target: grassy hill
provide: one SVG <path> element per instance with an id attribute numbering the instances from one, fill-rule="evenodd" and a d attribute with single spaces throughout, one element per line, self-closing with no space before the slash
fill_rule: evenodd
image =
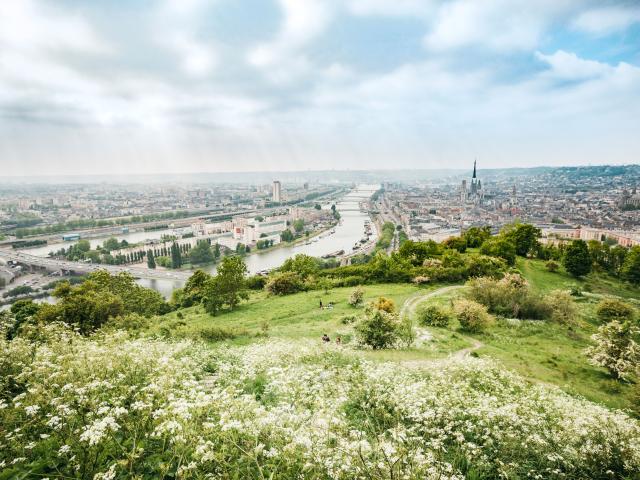
<path id="1" fill-rule="evenodd" d="M 583 352 L 599 325 L 593 310 L 603 295 L 618 295 L 631 301 L 640 297 L 640 291 L 609 277 L 595 273 L 583 280 L 576 280 L 562 271 L 552 273 L 547 271 L 542 261 L 519 259 L 517 267 L 535 290 L 546 293 L 556 289 L 576 288 L 590 291 L 576 298 L 581 316 L 578 326 L 571 329 L 553 322 L 500 319 L 488 332 L 473 335 L 461 332 L 456 320 L 447 328 L 421 328 L 432 338 L 428 341 L 419 341 L 411 348 L 365 352 L 365 357 L 375 361 L 420 362 L 446 358 L 460 352 L 499 360 L 506 367 L 515 371 L 533 383 L 552 384 L 571 394 L 579 395 L 608 407 L 628 409 L 634 407 L 634 385 L 612 380 L 603 369 L 590 366 Z M 287 296 L 269 296 L 263 292 L 253 293 L 249 300 L 230 312 L 224 312 L 215 317 L 208 315 L 200 305 L 168 314 L 152 327 L 152 332 L 181 338 L 222 339 L 233 345 L 246 345 L 266 337 L 289 340 L 310 339 L 320 342 L 320 337 L 326 333 L 333 339 L 339 335 L 346 345 L 353 341 L 353 326 L 343 321 L 362 312 L 346 303 L 353 287 L 319 291 L 310 291 Z M 365 286 L 365 303 L 381 296 L 391 298 L 402 315 L 414 316 L 415 309 L 420 303 L 448 304 L 457 297 L 465 294 L 464 288 L 450 289 L 441 284 L 418 287 L 410 284 L 380 284 Z M 333 303 L 333 309 L 319 309 L 320 300 L 326 305 Z"/>

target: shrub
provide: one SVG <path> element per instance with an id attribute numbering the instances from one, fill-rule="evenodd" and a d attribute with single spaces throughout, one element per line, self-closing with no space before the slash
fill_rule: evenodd
<path id="1" fill-rule="evenodd" d="M 359 306 L 363 303 L 364 295 L 364 290 L 362 287 L 358 286 L 352 292 L 348 300 L 348 303 L 354 307 L 358 307 Z"/>
<path id="2" fill-rule="evenodd" d="M 296 272 L 282 272 L 274 275 L 270 278 L 265 287 L 268 292 L 273 295 L 284 295 L 296 293 L 304 290 L 304 284 L 302 279 Z"/>
<path id="3" fill-rule="evenodd" d="M 573 324 L 577 321 L 578 315 L 578 310 L 571 296 L 568 292 L 560 290 L 555 290 L 545 297 L 545 301 L 551 309 L 551 319 L 556 322 L 563 324 Z"/>
<path id="4" fill-rule="evenodd" d="M 398 342 L 404 346 L 405 348 L 409 348 L 416 341 L 417 335 L 412 321 L 409 316 L 405 316 L 400 322 L 398 326 L 397 331 Z"/>
<path id="5" fill-rule="evenodd" d="M 525 279 L 518 274 L 507 274 L 500 280 L 496 280 L 486 277 L 477 278 L 467 283 L 470 287 L 469 296 L 474 300 L 486 306 L 489 312 L 514 318 L 531 319 L 544 319 L 550 317 L 551 309 L 539 295 L 532 293 Z"/>
<path id="6" fill-rule="evenodd" d="M 596 313 L 599 319 L 604 322 L 608 322 L 614 320 L 621 322 L 634 320 L 634 308 L 627 303 L 617 299 L 607 299 L 600 301 L 596 308 Z"/>
<path id="7" fill-rule="evenodd" d="M 107 328 L 120 330 L 135 331 L 139 331 L 147 329 L 150 324 L 149 318 L 136 313 L 118 316 L 110 319 L 105 325 Z"/>
<path id="8" fill-rule="evenodd" d="M 427 276 L 417 276 L 412 279 L 412 282 L 418 285 L 426 284 L 431 282 L 431 278 Z"/>
<path id="9" fill-rule="evenodd" d="M 384 297 L 379 297 L 378 299 L 371 303 L 372 307 L 379 310 L 389 313 L 395 313 L 395 305 L 394 301 L 388 298 Z"/>
<path id="10" fill-rule="evenodd" d="M 454 304 L 454 312 L 463 330 L 474 333 L 481 332 L 485 330 L 494 323 L 494 319 L 487 311 L 486 307 L 474 301 L 465 299 L 458 299 Z"/>
<path id="11" fill-rule="evenodd" d="M 559 268 L 559 263 L 553 260 L 550 260 L 545 263 L 545 265 L 546 269 L 550 272 L 556 272 Z"/>
<path id="12" fill-rule="evenodd" d="M 615 320 L 599 327 L 598 332 L 591 337 L 594 342 L 594 345 L 586 349 L 585 353 L 589 358 L 592 365 L 604 367 L 608 370 L 612 377 L 617 379 L 626 380 L 632 375 L 637 372 L 640 361 L 640 347 L 634 340 L 640 333 L 639 329 L 633 326 L 628 322 L 621 323 Z"/>
<path id="13" fill-rule="evenodd" d="M 204 340 L 210 342 L 214 342 L 226 340 L 235 338 L 238 336 L 238 332 L 236 330 L 224 327 L 218 326 L 210 326 L 204 328 L 199 331 L 199 336 Z"/>
<path id="14" fill-rule="evenodd" d="M 267 282 L 267 277 L 260 275 L 254 275 L 246 278 L 246 285 L 248 289 L 253 290 L 263 290 Z"/>
<path id="15" fill-rule="evenodd" d="M 417 317 L 420 324 L 424 326 L 441 327 L 446 328 L 449 324 L 451 316 L 450 312 L 446 309 L 437 305 L 420 305 L 417 309 Z"/>
<path id="16" fill-rule="evenodd" d="M 393 347 L 398 340 L 400 326 L 397 315 L 374 307 L 368 308 L 364 317 L 356 326 L 355 329 L 360 344 L 368 346 L 375 350 L 389 348 Z"/>
<path id="17" fill-rule="evenodd" d="M 349 315 L 345 315 L 341 317 L 340 322 L 345 325 L 353 324 L 357 321 L 358 317 L 359 316 L 351 314 Z"/>

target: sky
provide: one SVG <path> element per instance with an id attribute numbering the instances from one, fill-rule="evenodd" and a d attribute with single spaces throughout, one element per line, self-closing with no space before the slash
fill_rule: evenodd
<path id="1" fill-rule="evenodd" d="M 592 0 L 176 0 L 13 0 L 0 2 L 0 176 L 245 171 L 468 168 L 476 157 L 480 168 L 551 165 L 628 164 L 640 161 L 640 1 Z"/>

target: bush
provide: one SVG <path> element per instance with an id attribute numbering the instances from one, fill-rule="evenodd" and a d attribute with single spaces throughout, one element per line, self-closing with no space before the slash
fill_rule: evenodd
<path id="1" fill-rule="evenodd" d="M 239 336 L 239 332 L 233 329 L 228 328 L 219 326 L 209 326 L 211 327 L 206 327 L 199 331 L 199 336 L 204 340 L 210 342 L 214 342 L 237 338 Z"/>
<path id="2" fill-rule="evenodd" d="M 458 299 L 454 304 L 454 312 L 463 330 L 474 333 L 481 332 L 485 330 L 494 323 L 494 319 L 487 311 L 486 307 L 474 301 L 465 299 Z"/>
<path id="3" fill-rule="evenodd" d="M 254 275 L 246 278 L 246 285 L 248 289 L 253 290 L 260 290 L 264 289 L 264 288 L 267 283 L 267 277 L 260 275 Z"/>
<path id="4" fill-rule="evenodd" d="M 142 315 L 135 313 L 130 313 L 132 314 L 118 316 L 110 319 L 105 326 L 110 329 L 122 330 L 126 330 L 131 332 L 144 330 L 148 328 L 150 324 L 150 322 L 148 318 Z"/>
<path id="5" fill-rule="evenodd" d="M 374 307 L 369 307 L 364 317 L 355 329 L 360 344 L 371 347 L 375 350 L 389 348 L 393 347 L 398 340 L 400 325 L 397 315 Z"/>
<path id="6" fill-rule="evenodd" d="M 296 293 L 304 290 L 304 283 L 301 277 L 296 272 L 285 272 L 276 274 L 270 278 L 265 287 L 269 294 L 276 295 L 284 295 Z"/>
<path id="7" fill-rule="evenodd" d="M 635 312 L 633 307 L 627 303 L 617 299 L 607 299 L 600 301 L 596 308 L 596 313 L 599 319 L 603 322 L 608 322 L 614 320 L 621 322 L 633 320 Z"/>
<path id="8" fill-rule="evenodd" d="M 575 324 L 578 318 L 578 310 L 571 296 L 568 292 L 560 290 L 555 290 L 545 297 L 545 301 L 551 309 L 551 319 L 556 322 L 563 324 Z"/>
<path id="9" fill-rule="evenodd" d="M 633 340 L 640 334 L 640 330 L 633 326 L 628 322 L 621 323 L 615 320 L 599 327 L 598 332 L 591 337 L 594 342 L 594 345 L 586 349 L 585 354 L 589 357 L 591 365 L 600 366 L 606 368 L 614 379 L 628 380 L 633 374 L 637 372 L 640 361 L 640 346 Z"/>
<path id="10" fill-rule="evenodd" d="M 354 307 L 358 307 L 359 306 L 363 303 L 364 295 L 364 290 L 362 287 L 358 286 L 352 292 L 348 300 L 348 303 Z"/>
<path id="11" fill-rule="evenodd" d="M 341 317 L 340 322 L 345 325 L 353 324 L 357 321 L 358 317 L 357 315 L 349 314 L 350 315 L 345 315 Z"/>
<path id="12" fill-rule="evenodd" d="M 437 305 L 420 305 L 417 309 L 417 315 L 418 321 L 421 325 L 426 326 L 439 327 L 446 328 L 449 324 L 451 317 L 450 312 L 446 309 Z"/>
<path id="13" fill-rule="evenodd" d="M 545 265 L 546 269 L 550 272 L 556 272 L 559 268 L 559 263 L 553 260 L 550 260 L 545 263 Z"/>
<path id="14" fill-rule="evenodd" d="M 385 297 L 379 297 L 378 299 L 371 303 L 371 306 L 376 309 L 389 313 L 395 313 L 395 302 L 392 300 Z"/>
<path id="15" fill-rule="evenodd" d="M 500 280 L 496 280 L 486 277 L 477 278 L 469 282 L 470 290 L 469 296 L 474 300 L 486 306 L 489 312 L 509 317 L 525 319 L 545 319 L 550 317 L 551 309 L 539 295 L 532 293 L 525 279 L 518 274 L 507 274 Z"/>

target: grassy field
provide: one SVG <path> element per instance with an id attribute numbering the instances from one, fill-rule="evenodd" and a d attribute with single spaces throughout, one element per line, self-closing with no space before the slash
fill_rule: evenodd
<path id="1" fill-rule="evenodd" d="M 573 285 L 590 292 L 576 298 L 582 315 L 579 325 L 573 329 L 550 322 L 501 319 L 486 334 L 470 335 L 459 331 L 459 326 L 455 320 L 448 328 L 418 328 L 419 339 L 412 348 L 381 351 L 364 351 L 363 355 L 372 360 L 410 362 L 443 358 L 475 345 L 472 355 L 494 358 L 531 381 L 556 385 L 565 391 L 614 408 L 631 408 L 634 395 L 634 385 L 612 381 L 603 369 L 592 367 L 583 353 L 598 325 L 594 311 L 597 303 L 603 295 L 617 295 L 636 302 L 640 297 L 640 291 L 601 274 L 592 274 L 584 280 L 578 281 L 562 271 L 553 273 L 547 271 L 542 261 L 520 259 L 517 266 L 533 287 L 543 294 L 555 289 L 570 289 Z M 171 336 L 206 338 L 207 330 L 220 328 L 234 334 L 234 338 L 227 341 L 233 344 L 249 344 L 265 336 L 288 339 L 319 338 L 326 333 L 334 340 L 339 335 L 346 345 L 353 341 L 353 325 L 342 322 L 345 317 L 362 314 L 362 308 L 357 309 L 346 303 L 353 288 L 334 288 L 328 292 L 314 291 L 279 297 L 268 296 L 263 292 L 254 292 L 249 299 L 233 311 L 223 312 L 215 317 L 208 315 L 200 305 L 166 315 L 153 328 L 154 333 L 170 332 Z M 436 296 L 431 297 L 421 303 L 435 303 L 445 306 L 464 293 L 464 289 L 444 290 L 442 294 L 437 294 L 444 286 L 434 285 L 420 287 L 408 284 L 365 285 L 365 303 L 383 295 L 393 299 L 399 311 L 404 303 L 435 292 Z M 425 330 L 433 337 L 429 341 L 419 340 Z M 333 309 L 319 309 L 320 300 L 326 305 L 333 303 Z"/>

